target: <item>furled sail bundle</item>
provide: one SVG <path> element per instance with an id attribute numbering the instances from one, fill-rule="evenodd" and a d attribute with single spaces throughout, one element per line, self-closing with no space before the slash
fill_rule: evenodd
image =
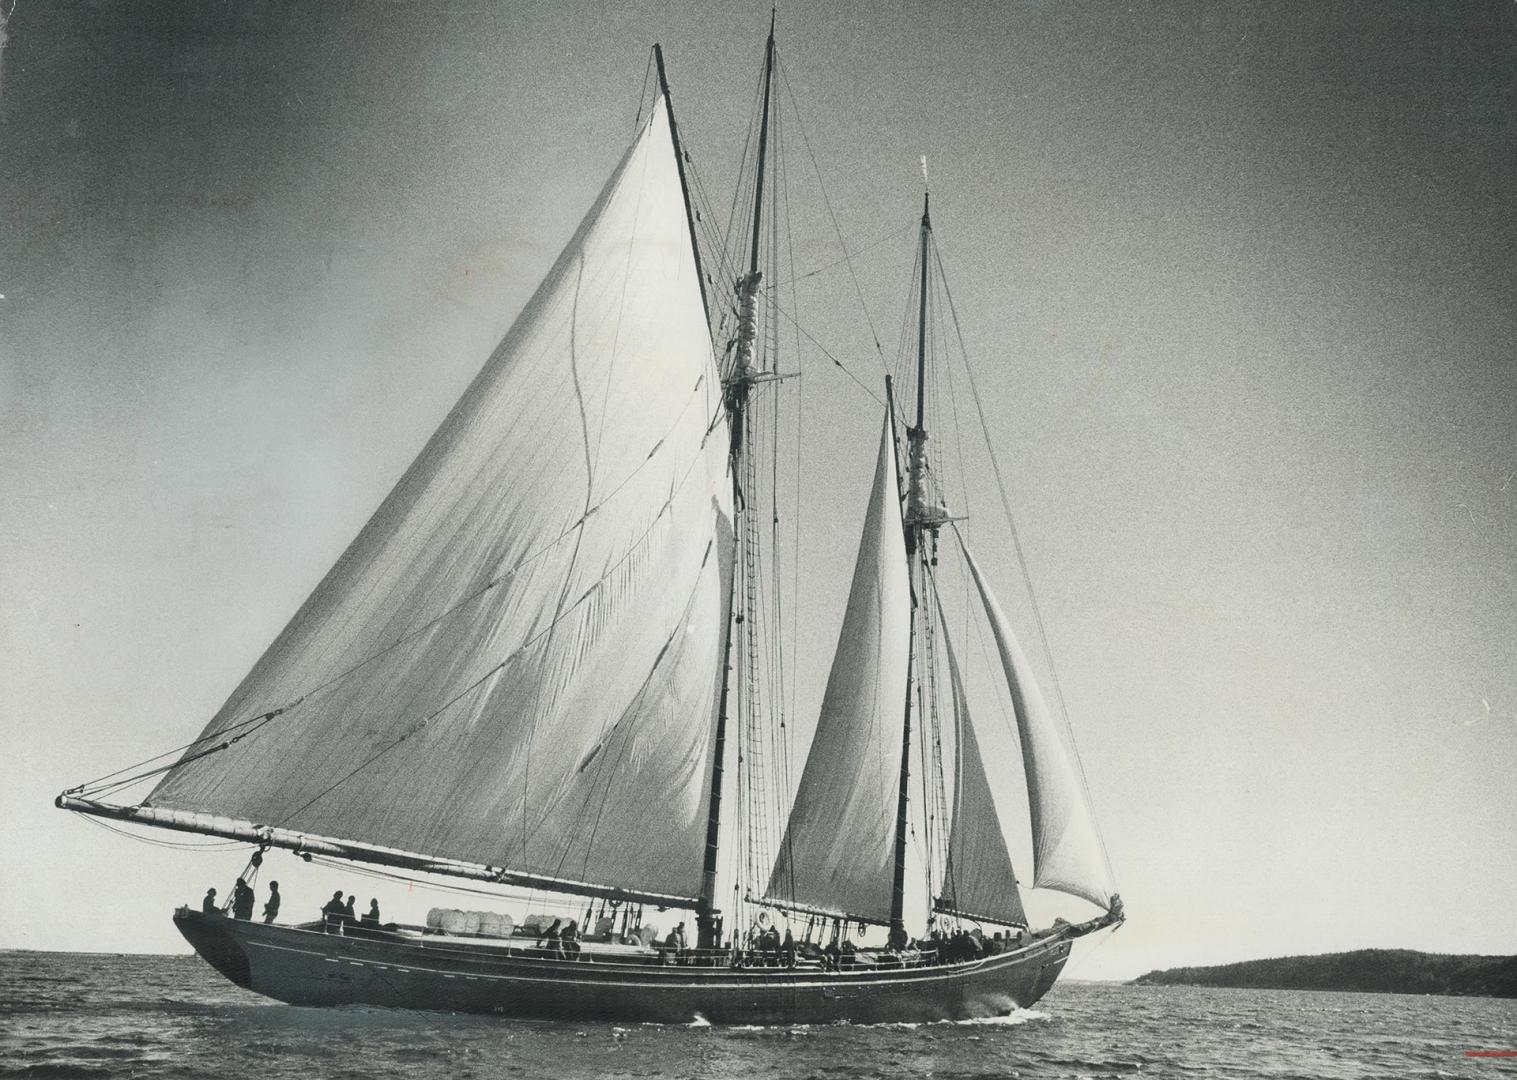
<path id="1" fill-rule="evenodd" d="M 1034 886 L 1065 891 L 1110 910 L 1116 887 L 1105 849 L 1094 819 L 1088 794 L 1067 726 L 1049 710 L 1034 680 L 1031 669 L 975 559 L 961 540 L 961 546 L 990 623 L 1012 699 L 1020 737 L 1030 808 L 1035 869 Z"/>
<path id="2" fill-rule="evenodd" d="M 939 623 L 948 663 L 957 746 L 956 782 L 943 887 L 936 906 L 938 911 L 1004 924 L 1025 926 L 1027 922 L 1015 873 L 997 812 L 953 647 L 947 631 L 948 620 L 940 616 Z"/>
<path id="3" fill-rule="evenodd" d="M 767 893 L 771 899 L 881 922 L 890 920 L 895 826 L 910 637 L 911 603 L 892 424 L 887 414 L 848 602 L 814 737 Z"/>
<path id="4" fill-rule="evenodd" d="M 244 738 L 225 752 L 188 754 L 151 793 L 149 805 L 208 813 L 565 879 L 695 898 L 699 894 L 731 534 L 727 431 L 665 100 L 659 97 L 645 125 L 550 273 L 468 390 L 375 515 L 206 728 L 201 747 L 240 733 Z M 248 719 L 296 703 L 265 724 Z"/>

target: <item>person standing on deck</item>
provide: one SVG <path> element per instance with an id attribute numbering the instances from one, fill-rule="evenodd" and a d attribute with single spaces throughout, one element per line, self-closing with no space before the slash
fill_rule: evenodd
<path id="1" fill-rule="evenodd" d="M 560 933 L 557 945 L 557 955 L 562 959 L 573 959 L 577 958 L 581 950 L 578 940 L 578 933 L 577 922 L 571 919 Z"/>
<path id="2" fill-rule="evenodd" d="M 331 899 L 322 907 L 321 911 L 325 931 L 331 933 L 341 933 L 344 919 L 344 908 L 341 891 L 337 890 L 333 895 Z"/>
<path id="3" fill-rule="evenodd" d="M 251 920 L 255 901 L 255 895 L 253 890 L 242 877 L 238 877 L 234 887 L 233 898 L 233 914 L 235 918 L 243 920 Z"/>
<path id="4" fill-rule="evenodd" d="M 277 881 L 270 881 L 270 895 L 263 909 L 263 923 L 268 924 L 273 923 L 279 911 L 281 900 Z"/>

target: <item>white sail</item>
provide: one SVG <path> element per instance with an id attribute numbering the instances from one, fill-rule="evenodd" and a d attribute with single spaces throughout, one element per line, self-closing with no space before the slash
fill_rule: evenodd
<path id="1" fill-rule="evenodd" d="M 180 762 L 148 802 L 567 879 L 694 897 L 699 893 L 731 532 L 727 432 L 665 102 L 661 98 L 570 243 L 475 381 L 367 525 L 207 727 L 205 738 L 245 736 L 227 750 Z M 299 699 L 300 703 L 266 724 L 246 724 L 249 718 Z"/>
<path id="2" fill-rule="evenodd" d="M 1116 888 L 1105 850 L 1092 813 L 1087 791 L 1067 726 L 1047 707 L 1033 677 L 1031 669 L 1007 621 L 970 551 L 960 543 L 990 622 L 1013 703 L 1019 731 L 1030 806 L 1035 869 L 1034 886 L 1067 892 L 1109 909 Z"/>
<path id="3" fill-rule="evenodd" d="M 885 922 L 890 918 L 895 832 L 911 620 L 911 596 L 904 542 L 892 424 L 887 416 L 844 621 L 823 699 L 818 724 L 767 893 L 770 898 Z"/>
<path id="4" fill-rule="evenodd" d="M 1027 921 L 1008 847 L 1002 830 L 953 648 L 940 607 L 939 627 L 944 644 L 949 669 L 957 748 L 956 780 L 948 850 L 943 883 L 937 905 L 938 910 L 1013 925 L 1026 925 Z"/>

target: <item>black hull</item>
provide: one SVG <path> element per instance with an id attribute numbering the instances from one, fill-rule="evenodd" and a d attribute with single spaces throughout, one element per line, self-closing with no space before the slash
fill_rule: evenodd
<path id="1" fill-rule="evenodd" d="M 1053 985 L 1069 956 L 1072 939 L 1060 933 L 1015 951 L 954 965 L 836 971 L 772 968 L 741 969 L 545 959 L 443 939 L 343 936 L 306 929 L 248 922 L 181 909 L 174 922 L 199 955 L 235 984 L 290 1004 L 331 1006 L 353 1004 L 500 1015 L 528 1019 L 690 1023 L 698 1017 L 718 1024 L 755 1024 L 919 1022 L 1003 1015 L 1036 1002 Z"/>

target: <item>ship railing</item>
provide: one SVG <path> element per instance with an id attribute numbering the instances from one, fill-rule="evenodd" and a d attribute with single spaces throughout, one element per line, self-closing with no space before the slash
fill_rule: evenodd
<path id="1" fill-rule="evenodd" d="M 868 948 L 831 955 L 819 952 L 814 945 L 801 944 L 793 952 L 756 949 L 712 948 L 678 948 L 655 942 L 645 946 L 588 938 L 578 940 L 579 949 L 560 950 L 531 935 L 488 937 L 448 934 L 430 926 L 389 922 L 377 927 L 359 924 L 328 928 L 321 919 L 301 923 L 281 924 L 288 929 L 366 939 L 399 940 L 450 953 L 478 955 L 481 948 L 498 950 L 510 956 L 548 961 L 645 966 L 747 970 L 755 974 L 781 974 L 788 971 L 839 972 L 858 973 L 943 966 L 991 959 L 998 954 L 960 958 L 941 958 L 932 946 L 900 952 Z M 1022 947 L 1005 950 L 1013 953 L 1034 946 L 1043 935 L 1035 935 Z"/>

